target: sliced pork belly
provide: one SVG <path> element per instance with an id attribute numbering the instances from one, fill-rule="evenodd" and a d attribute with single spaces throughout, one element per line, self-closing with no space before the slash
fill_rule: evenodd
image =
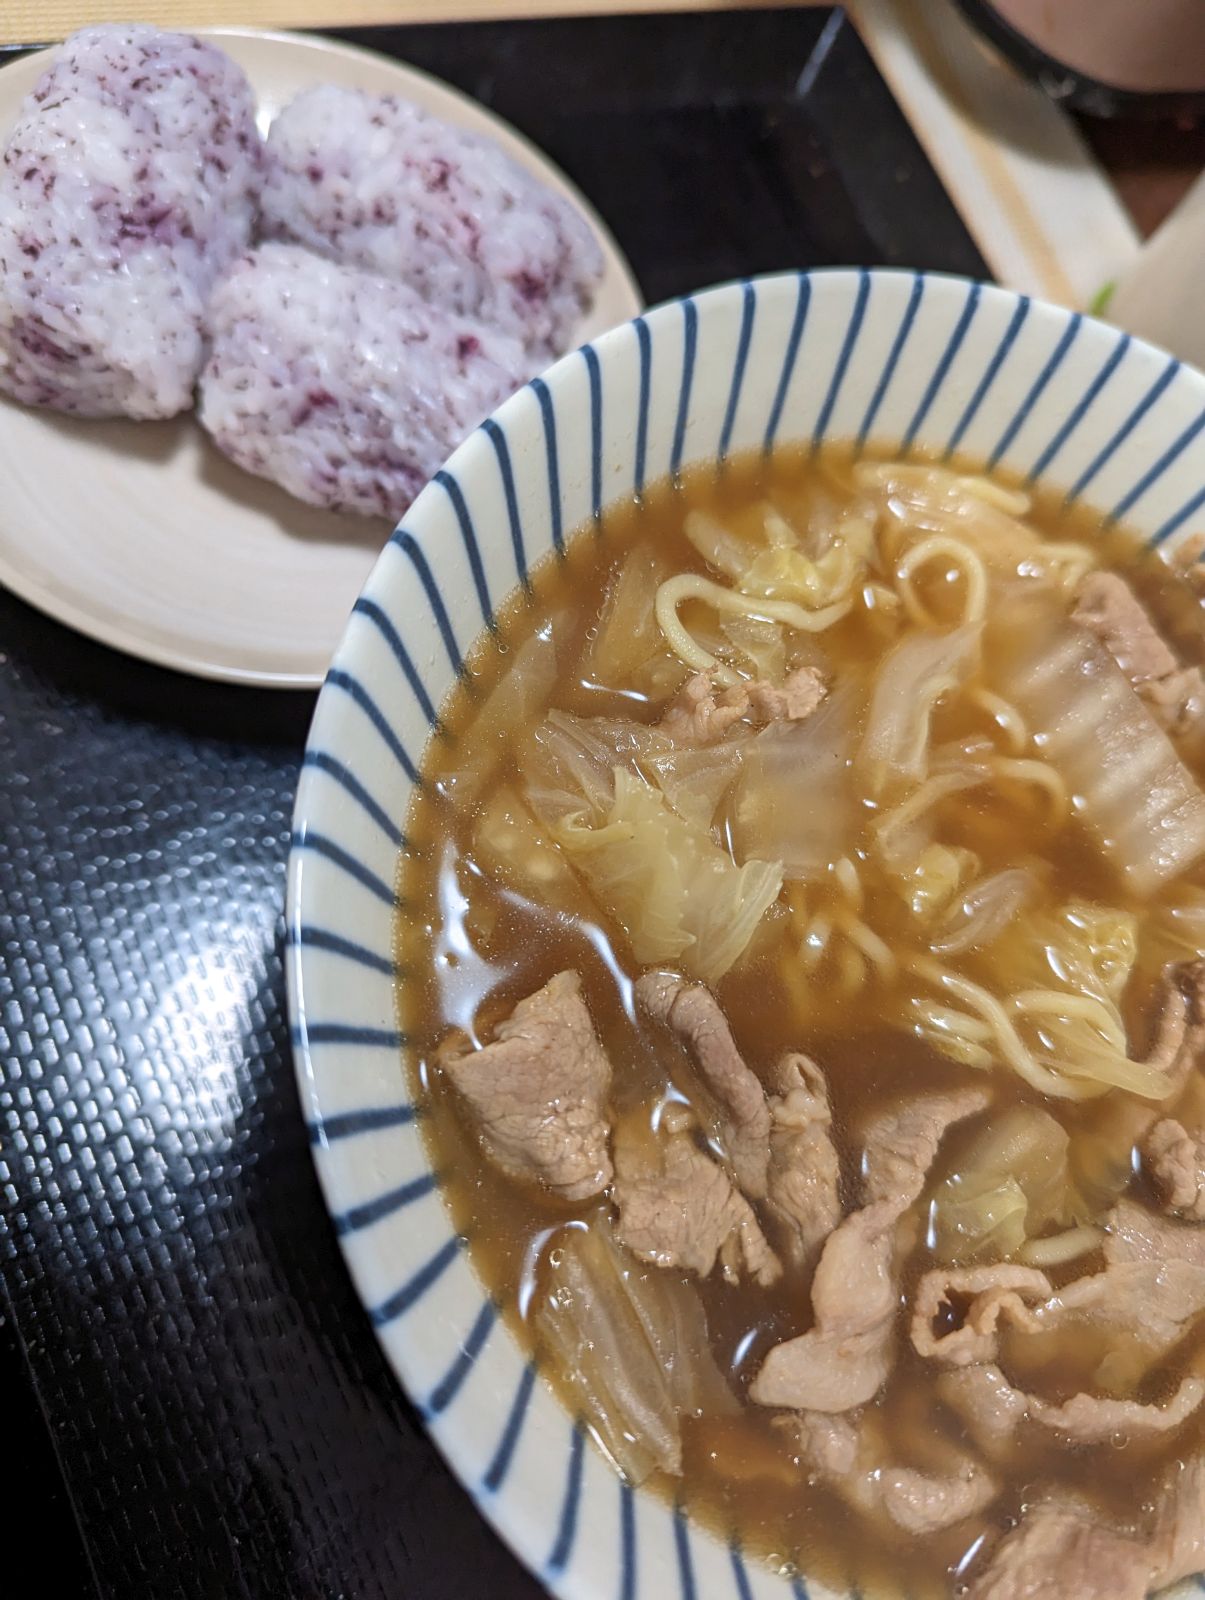
<path id="1" fill-rule="evenodd" d="M 463 1098 L 486 1155 L 503 1171 L 513 1178 L 539 1181 L 566 1200 L 581 1201 L 601 1192 L 611 1181 L 613 1170 L 608 1148 L 609 1128 L 605 1106 L 611 1080 L 611 1064 L 597 1036 L 576 973 L 567 970 L 554 976 L 542 989 L 518 1003 L 509 1017 L 499 1023 L 492 1041 L 476 1051 L 459 1041 L 451 1041 L 440 1051 L 439 1062 Z"/>
<path id="2" fill-rule="evenodd" d="M 989 1096 L 980 1089 L 923 1095 L 879 1115 L 865 1133 L 863 1156 L 865 1206 L 846 1217 L 824 1245 L 812 1284 L 813 1328 L 771 1349 L 750 1386 L 750 1398 L 757 1404 L 833 1413 L 846 1411 L 873 1398 L 885 1380 L 894 1359 L 897 1320 L 901 1304 L 899 1275 L 902 1246 L 900 1223 L 920 1194 L 944 1132 L 988 1106 Z"/>

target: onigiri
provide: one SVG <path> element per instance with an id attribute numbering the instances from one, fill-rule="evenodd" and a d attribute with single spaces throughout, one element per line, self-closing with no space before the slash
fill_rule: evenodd
<path id="1" fill-rule="evenodd" d="M 295 242 L 343 263 L 407 283 L 432 303 L 489 324 L 521 340 L 541 365 L 566 350 L 602 276 L 602 250 L 588 222 L 570 202 L 537 180 L 488 138 L 452 127 L 400 98 L 325 85 L 305 91 L 281 112 L 269 130 L 262 224 L 265 238 Z"/>
<path id="2" fill-rule="evenodd" d="M 164 418 L 189 408 L 204 355 L 204 305 L 215 280 L 250 243 L 264 161 L 252 90 L 239 67 L 216 47 L 189 36 L 136 25 L 85 28 L 65 43 L 23 106 L 0 165 L 0 388 L 21 402 L 94 417 Z"/>
<path id="3" fill-rule="evenodd" d="M 229 459 L 313 505 L 396 520 L 459 441 L 526 379 L 532 364 L 519 341 L 466 316 L 429 304 L 411 287 L 331 262 L 296 246 L 266 244 L 239 261 L 215 291 L 209 308 L 212 351 L 201 377 L 199 414 L 202 425 Z"/>

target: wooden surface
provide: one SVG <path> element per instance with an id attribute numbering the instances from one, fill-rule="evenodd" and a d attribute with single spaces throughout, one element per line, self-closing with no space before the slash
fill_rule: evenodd
<path id="1" fill-rule="evenodd" d="M 605 0 L 0 0 L 0 44 L 31 43 L 60 38 L 88 23 L 140 20 L 173 27 L 219 26 L 276 27 L 349 27 L 357 25 L 637 12 L 735 9 L 764 4 L 764 0 Z M 789 4 L 815 4 L 819 0 L 784 0 Z"/>

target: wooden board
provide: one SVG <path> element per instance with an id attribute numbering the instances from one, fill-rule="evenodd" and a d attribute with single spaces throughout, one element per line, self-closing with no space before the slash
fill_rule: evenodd
<path id="1" fill-rule="evenodd" d="M 178 28 L 227 25 L 290 28 L 487 19 L 626 12 L 734 9 L 756 0 L 583 0 L 5 0 L 0 6 L 0 45 L 30 43 L 60 38 L 88 23 L 137 20 Z M 819 3 L 815 0 L 786 0 L 796 4 Z"/>

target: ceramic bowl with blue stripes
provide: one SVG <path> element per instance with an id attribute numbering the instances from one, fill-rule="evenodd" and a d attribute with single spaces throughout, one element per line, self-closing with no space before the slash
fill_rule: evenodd
<path id="1" fill-rule="evenodd" d="M 902 272 L 843 270 L 784 275 L 728 285 L 659 307 L 569 355 L 522 390 L 466 440 L 415 503 L 385 549 L 353 614 L 317 705 L 297 798 L 288 888 L 289 982 L 298 1078 L 320 1180 L 356 1287 L 394 1370 L 481 1511 L 554 1593 L 580 1600 L 763 1600 L 832 1592 L 765 1568 L 653 1495 L 622 1484 L 548 1388 L 485 1294 L 446 1210 L 421 1132 L 422 1106 L 398 1028 L 393 928 L 407 805 L 439 707 L 509 595 L 607 505 L 686 465 L 784 441 L 846 440 L 971 457 L 1091 504 L 1148 542 L 1178 541 L 1205 528 L 1205 378 L 1159 351 L 1089 318 L 967 280 Z"/>

